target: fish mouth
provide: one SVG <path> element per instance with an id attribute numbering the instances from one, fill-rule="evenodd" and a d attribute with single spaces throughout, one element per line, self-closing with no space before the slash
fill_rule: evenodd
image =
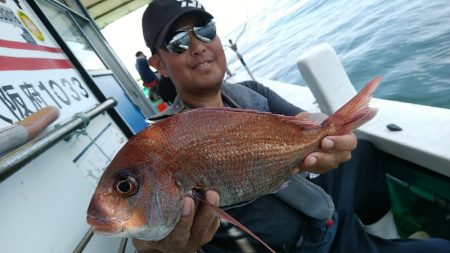
<path id="1" fill-rule="evenodd" d="M 87 218 L 87 223 L 92 226 L 94 232 L 97 233 L 105 235 L 115 235 L 120 233 L 123 232 L 122 226 L 119 224 L 115 222 L 108 219 L 103 219 L 92 215 L 88 215 Z"/>
<path id="2" fill-rule="evenodd" d="M 91 215 L 87 215 L 87 221 L 92 227 L 94 233 L 98 235 L 106 236 L 121 237 L 130 237 L 150 241 L 158 241 L 162 239 L 168 235 L 172 231 L 176 224 L 172 226 L 166 226 L 162 225 L 154 226 L 143 225 L 143 226 L 128 227 L 124 224 L 101 218 Z"/>
<path id="3" fill-rule="evenodd" d="M 120 237 L 123 233 L 119 231 L 115 232 L 108 231 L 104 231 L 104 230 L 94 227 L 92 229 L 95 234 L 105 236 L 113 236 Z"/>

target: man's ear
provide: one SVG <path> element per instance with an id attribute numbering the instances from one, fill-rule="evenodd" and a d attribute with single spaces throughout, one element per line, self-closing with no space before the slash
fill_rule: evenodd
<path id="1" fill-rule="evenodd" d="M 162 60 L 158 54 L 153 54 L 148 60 L 149 65 L 155 68 L 162 76 L 167 77 L 168 77 L 168 73 L 166 67 L 165 69 L 165 65 Z"/>

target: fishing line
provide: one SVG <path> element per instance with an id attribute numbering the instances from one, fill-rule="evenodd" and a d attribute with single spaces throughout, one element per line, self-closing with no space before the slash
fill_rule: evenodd
<path id="1" fill-rule="evenodd" d="M 237 43 L 239 40 L 243 35 L 245 33 L 248 22 L 248 16 L 249 18 L 248 10 L 246 7 L 246 16 L 245 20 L 244 25 L 241 31 L 238 35 L 234 40 L 234 44 L 238 44 Z M 223 45 L 224 48 L 232 48 L 232 45 L 231 45 L 225 44 L 227 45 Z M 232 42 L 232 39 L 229 38 L 229 42 L 231 40 Z"/>
<path id="2" fill-rule="evenodd" d="M 229 45 L 223 45 L 224 48 L 231 48 L 235 53 L 237 57 L 253 81 L 256 81 L 251 71 L 248 67 L 243 57 L 238 50 L 237 44 L 239 40 L 243 35 L 245 32 L 248 22 L 248 10 L 246 7 L 246 20 L 244 24 L 243 28 L 241 32 L 234 41 L 234 43 L 232 39 L 228 39 L 229 43 Z M 231 77 L 233 74 L 227 66 L 227 74 Z"/>

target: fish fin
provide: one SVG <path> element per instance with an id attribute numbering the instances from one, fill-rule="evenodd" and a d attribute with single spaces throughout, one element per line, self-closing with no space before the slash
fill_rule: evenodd
<path id="1" fill-rule="evenodd" d="M 273 117 L 277 117 L 282 121 L 299 126 L 302 129 L 316 129 L 321 127 L 321 125 L 314 121 L 309 119 L 300 119 L 293 116 L 289 116 L 267 112 L 259 111 L 251 109 L 246 109 L 222 107 L 219 107 L 215 108 L 198 108 L 194 109 L 195 111 L 199 111 L 222 112 L 230 112 L 245 113 L 261 115 L 269 116 Z"/>
<path id="2" fill-rule="evenodd" d="M 364 88 L 357 93 L 353 98 L 331 115 L 322 123 L 322 127 L 327 127 L 331 125 L 336 126 L 337 130 L 337 134 L 345 134 L 357 128 L 365 123 L 374 117 L 377 113 L 377 109 L 371 108 L 368 106 L 373 94 L 375 90 L 379 84 L 382 78 L 380 77 L 376 77 L 366 84 Z"/>
<path id="3" fill-rule="evenodd" d="M 193 110 L 197 111 L 210 111 L 221 112 L 219 111 L 228 112 L 241 112 L 257 114 L 266 115 L 272 115 L 272 113 L 268 112 L 259 111 L 252 109 L 231 108 L 229 108 L 231 107 L 209 107 L 205 108 L 196 108 Z M 192 111 L 192 110 L 188 111 L 188 112 Z"/>
<path id="4" fill-rule="evenodd" d="M 189 111 L 201 111 L 222 112 L 231 112 L 244 113 L 260 115 L 264 115 L 273 117 L 274 116 L 278 117 L 283 120 L 292 123 L 310 125 L 314 125 L 320 127 L 320 125 L 319 125 L 313 121 L 308 119 L 300 119 L 296 118 L 293 116 L 289 116 L 262 111 L 259 111 L 252 109 L 230 108 L 228 107 L 214 107 L 210 108 L 197 108 Z"/>
<path id="5" fill-rule="evenodd" d="M 253 199 L 253 200 L 246 201 L 237 203 L 238 204 L 235 204 L 224 206 L 219 207 L 223 210 L 227 210 L 235 208 L 242 207 L 251 203 L 255 201 L 257 199 Z"/>
<path id="6" fill-rule="evenodd" d="M 286 116 L 286 118 L 282 120 L 288 123 L 293 124 L 294 124 L 301 128 L 302 130 L 317 129 L 321 127 L 321 124 L 319 124 L 316 122 L 310 119 L 304 118 L 300 119 L 293 116 Z"/>
<path id="7" fill-rule="evenodd" d="M 248 229 L 224 211 L 223 210 L 204 200 L 200 198 L 194 196 L 194 198 L 204 204 L 205 206 L 206 207 L 210 209 L 212 213 L 221 218 L 238 227 L 252 237 L 258 241 L 267 248 L 270 252 L 275 253 L 277 253 L 272 249 L 263 241 Z"/>

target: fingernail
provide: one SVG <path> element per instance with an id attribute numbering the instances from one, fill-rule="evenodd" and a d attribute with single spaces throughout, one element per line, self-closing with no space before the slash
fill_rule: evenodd
<path id="1" fill-rule="evenodd" d="M 215 200 L 215 206 L 219 206 L 220 202 L 220 199 L 218 195 Z"/>
<path id="2" fill-rule="evenodd" d="M 317 158 L 313 156 L 311 157 L 309 157 L 306 161 L 306 166 L 311 167 L 309 166 L 314 166 L 317 162 Z"/>
<path id="3" fill-rule="evenodd" d="M 188 216 L 190 214 L 192 207 L 192 203 L 191 203 L 192 201 L 187 198 L 186 197 L 183 201 L 182 216 Z"/>
<path id="4" fill-rule="evenodd" d="M 328 138 L 324 138 L 324 140 L 322 142 L 322 148 L 329 149 L 333 148 L 334 146 L 334 142 L 333 140 Z"/>

